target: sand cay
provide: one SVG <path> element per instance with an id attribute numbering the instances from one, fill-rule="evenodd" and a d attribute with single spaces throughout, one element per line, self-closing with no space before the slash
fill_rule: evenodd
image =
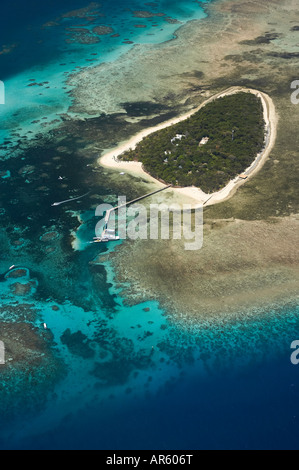
<path id="1" fill-rule="evenodd" d="M 187 119 L 197 112 L 209 103 L 219 98 L 241 92 L 248 92 L 253 94 L 260 98 L 262 102 L 264 111 L 264 119 L 266 126 L 266 145 L 263 151 L 246 171 L 246 175 L 250 178 L 261 169 L 274 146 L 277 133 L 277 127 L 278 119 L 273 101 L 268 95 L 255 90 L 242 87 L 232 87 L 211 97 L 195 109 L 175 119 L 170 120 L 149 129 L 143 131 L 126 142 L 121 144 L 115 149 L 106 153 L 100 158 L 99 162 L 102 166 L 119 170 L 125 170 L 131 174 L 143 177 L 159 184 L 159 182 L 148 174 L 143 168 L 142 163 L 136 162 L 123 162 L 117 158 L 126 151 L 136 148 L 137 144 L 145 138 L 153 133 L 174 125 Z M 206 194 L 199 188 L 194 187 L 176 188 L 168 191 L 181 195 L 185 203 L 187 197 L 193 202 L 193 207 L 200 205 L 211 205 L 222 202 L 232 196 L 239 187 L 247 181 L 236 175 L 235 179 L 229 182 L 227 186 L 221 190 L 212 194 Z"/>

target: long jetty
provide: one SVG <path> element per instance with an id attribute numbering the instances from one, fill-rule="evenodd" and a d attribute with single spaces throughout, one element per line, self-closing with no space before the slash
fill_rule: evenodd
<path id="1" fill-rule="evenodd" d="M 168 189 L 173 186 L 171 185 L 167 185 L 167 186 L 160 189 L 147 194 L 130 201 L 120 205 L 107 211 L 106 213 L 105 220 L 105 225 L 101 237 L 96 237 L 94 242 L 96 243 L 113 241 L 114 240 L 119 240 L 119 237 L 116 237 L 114 231 L 111 232 L 108 227 L 111 214 L 112 213 L 117 211 L 134 203 L 138 202 Z"/>
<path id="2" fill-rule="evenodd" d="M 143 196 L 137 198 L 133 200 L 116 207 L 110 210 L 110 212 L 113 212 L 118 210 L 122 208 L 130 205 L 144 199 L 154 195 L 172 187 L 172 185 L 169 185 L 165 187 L 150 193 Z"/>

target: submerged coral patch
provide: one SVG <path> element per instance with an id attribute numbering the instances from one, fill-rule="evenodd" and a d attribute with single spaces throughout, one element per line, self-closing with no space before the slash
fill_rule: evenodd
<path id="1" fill-rule="evenodd" d="M 93 18 L 99 16 L 103 16 L 104 15 L 100 13 L 99 9 L 101 5 L 100 4 L 96 2 L 91 2 L 87 7 L 71 11 L 62 15 L 62 18 L 80 18 L 85 19 L 91 21 L 95 19 Z"/>
<path id="2" fill-rule="evenodd" d="M 19 170 L 19 172 L 18 173 L 23 176 L 27 176 L 33 173 L 35 170 L 36 169 L 35 166 L 31 165 L 27 165 L 23 167 Z"/>
<path id="3" fill-rule="evenodd" d="M 31 277 L 30 276 L 30 272 L 29 269 L 25 268 L 17 268 L 13 270 L 6 274 L 5 278 L 8 279 L 27 278 Z"/>
<path id="4" fill-rule="evenodd" d="M 37 281 L 33 280 L 30 281 L 26 283 L 17 282 L 11 285 L 10 289 L 13 294 L 13 295 L 20 296 L 24 296 L 31 295 L 35 293 L 37 288 Z"/>
<path id="5" fill-rule="evenodd" d="M 47 232 L 40 237 L 40 241 L 45 242 L 51 242 L 57 240 L 59 237 L 59 233 L 56 231 L 55 230 Z"/>
<path id="6" fill-rule="evenodd" d="M 62 344 L 66 345 L 69 350 L 73 355 L 81 357 L 84 359 L 88 359 L 94 357 L 95 353 L 93 349 L 90 348 L 89 343 L 87 336 L 80 331 L 72 334 L 70 330 L 71 329 L 67 329 L 61 337 Z"/>
<path id="7" fill-rule="evenodd" d="M 51 255 L 57 252 L 57 247 L 55 247 L 47 246 L 45 249 L 45 253 L 47 254 L 51 254 Z"/>
<path id="8" fill-rule="evenodd" d="M 28 245 L 29 241 L 22 238 L 21 238 L 11 241 L 11 246 L 13 250 L 19 250 L 23 248 Z M 18 203 L 17 201 L 16 203 Z"/>
<path id="9" fill-rule="evenodd" d="M 75 43 L 85 45 L 95 44 L 100 43 L 100 41 L 99 37 L 91 32 L 87 29 L 82 28 L 78 28 L 70 29 L 69 27 L 67 35 L 66 43 L 70 44 Z"/>
<path id="10" fill-rule="evenodd" d="M 149 11 L 143 10 L 133 11 L 133 16 L 139 18 L 148 18 L 159 17 L 163 17 L 167 15 L 164 13 L 154 13 Z"/>
<path id="11" fill-rule="evenodd" d="M 5 365 L 1 365 L 0 385 L 1 389 L 0 414 L 2 418 L 19 417 L 24 413 L 34 409 L 35 413 L 46 401 L 47 394 L 58 381 L 63 377 L 64 371 L 63 363 L 55 357 L 51 345 L 51 338 L 37 328 L 28 323 L 29 317 L 20 320 L 22 311 L 27 311 L 29 306 L 25 305 L 21 305 L 15 308 L 16 321 L 11 322 L 5 321 L 0 322 L 1 339 L 5 344 Z M 31 309 L 32 321 L 37 313 Z"/>
<path id="12" fill-rule="evenodd" d="M 1 50 L 0 51 L 0 55 L 4 55 L 9 54 L 18 46 L 15 44 L 11 44 L 9 45 L 3 45 Z"/>
<path id="13" fill-rule="evenodd" d="M 0 171 L 0 178 L 5 179 L 12 177 L 11 176 L 11 174 L 9 170 L 5 170 L 7 171 Z"/>
<path id="14" fill-rule="evenodd" d="M 113 34 L 114 32 L 113 28 L 109 26 L 107 26 L 101 25 L 103 26 L 98 26 L 94 28 L 93 27 L 93 32 L 98 35 L 100 36 L 102 35 L 106 35 Z"/>

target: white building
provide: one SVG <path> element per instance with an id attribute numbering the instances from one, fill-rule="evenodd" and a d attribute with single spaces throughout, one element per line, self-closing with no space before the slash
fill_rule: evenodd
<path id="1" fill-rule="evenodd" d="M 209 139 L 209 137 L 203 137 L 205 138 L 201 138 L 203 139 L 201 140 L 199 145 L 206 145 L 208 143 Z"/>
<path id="2" fill-rule="evenodd" d="M 181 140 L 179 141 L 183 140 L 181 139 L 186 137 L 185 135 L 177 134 L 176 135 L 172 140 L 171 138 L 171 143 L 173 143 L 177 140 Z"/>

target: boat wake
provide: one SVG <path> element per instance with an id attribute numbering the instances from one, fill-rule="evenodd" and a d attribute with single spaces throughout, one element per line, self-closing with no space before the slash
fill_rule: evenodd
<path id="1" fill-rule="evenodd" d="M 90 190 L 89 192 L 81 196 L 69 199 L 64 201 L 58 202 L 56 202 L 51 205 L 52 207 L 56 207 L 67 203 L 82 199 L 83 198 L 87 196 L 92 192 Z"/>

